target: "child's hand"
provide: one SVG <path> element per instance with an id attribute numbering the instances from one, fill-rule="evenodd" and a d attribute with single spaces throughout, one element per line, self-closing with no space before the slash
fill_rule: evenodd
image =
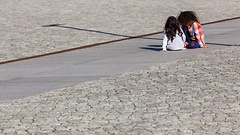
<path id="1" fill-rule="evenodd" d="M 160 50 L 160 52 L 167 52 L 167 50 Z"/>
<path id="2" fill-rule="evenodd" d="M 211 48 L 208 46 L 202 46 L 202 48 Z"/>

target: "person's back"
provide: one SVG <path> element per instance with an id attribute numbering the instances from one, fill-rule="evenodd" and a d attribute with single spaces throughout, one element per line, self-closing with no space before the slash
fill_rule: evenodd
<path id="1" fill-rule="evenodd" d="M 180 25 L 178 21 L 175 17 L 171 16 L 167 19 L 164 29 L 164 33 L 162 51 L 164 52 L 168 50 L 180 50 L 184 49 L 185 44 L 185 40 L 186 38 L 181 28 L 180 29 Z"/>
<path id="2" fill-rule="evenodd" d="M 163 45 L 163 50 L 167 50 L 165 49 L 171 50 L 180 50 L 184 49 L 185 41 L 184 43 L 185 39 L 185 37 L 184 33 L 181 37 L 178 33 L 179 32 L 177 32 L 173 40 L 172 41 L 167 38 L 166 34 L 164 34 L 163 44 L 165 44 L 166 44 L 166 49 L 165 46 L 165 45 Z"/>

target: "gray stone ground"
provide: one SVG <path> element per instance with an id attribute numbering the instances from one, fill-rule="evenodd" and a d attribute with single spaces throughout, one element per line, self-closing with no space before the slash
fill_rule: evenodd
<path id="1" fill-rule="evenodd" d="M 201 135 L 205 134 L 236 135 L 240 133 L 240 69 L 240 46 L 233 46 L 231 47 L 224 47 L 206 54 L 200 54 L 193 57 L 168 62 L 153 66 L 149 68 L 127 73 L 121 75 L 84 83 L 79 85 L 50 92 L 3 104 L 0 104 L 0 134 L 13 135 L 11 134 L 22 135 L 28 134 L 45 135 L 68 135 L 72 134 L 95 135 L 115 134 L 140 135 L 149 135 L 153 134 L 158 135 L 186 135 L 190 134 Z"/>
<path id="2" fill-rule="evenodd" d="M 240 133 L 240 103 L 239 98 L 240 94 L 240 50 L 239 46 L 225 48 L 186 59 L 182 59 L 153 66 L 149 68 L 113 77 L 105 78 L 92 82 L 88 82 L 71 87 L 14 101 L 0 105 L 0 134 L 7 135 L 24 135 L 28 134 L 45 135 L 55 135 L 82 134 L 86 135 L 97 134 L 130 134 L 134 135 L 165 134 L 175 135 L 180 134 L 194 134 L 198 135 L 207 134 L 235 135 Z M 197 12 L 202 22 L 206 22 L 239 16 L 240 6 L 235 6 L 240 4 L 240 0 L 203 0 L 199 1 L 179 0 L 158 1 L 158 0 L 145 1 L 137 0 L 114 0 L 110 2 L 106 0 L 94 0 L 90 2 L 86 0 L 21 0 L 17 1 L 11 0 L 0 0 L 0 61 L 46 53 L 94 43 L 112 40 L 134 35 L 144 34 L 162 30 L 166 18 L 170 15 L 176 15 L 183 10 L 193 10 Z M 62 24 L 57 27 L 45 27 L 51 24 Z"/>
<path id="3" fill-rule="evenodd" d="M 47 53 L 86 45 L 96 43 L 123 38 L 127 36 L 133 36 L 155 32 L 162 31 L 167 17 L 171 15 L 177 16 L 181 11 L 190 10 L 196 11 L 202 23 L 224 19 L 239 16 L 240 6 L 240 0 L 156 0 L 76 0 L 0 0 L 0 61 L 3 61 Z M 59 25 L 51 25 L 53 24 L 61 24 Z"/>

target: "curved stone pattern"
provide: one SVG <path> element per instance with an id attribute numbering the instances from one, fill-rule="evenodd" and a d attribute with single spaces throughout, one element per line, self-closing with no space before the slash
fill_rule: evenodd
<path id="1" fill-rule="evenodd" d="M 132 134 L 136 135 L 140 134 L 144 135 L 159 134 L 213 134 L 234 135 L 240 133 L 240 103 L 239 99 L 240 93 L 240 57 L 240 46 L 233 46 L 215 50 L 206 54 L 201 54 L 188 58 L 181 59 L 156 65 L 149 68 L 123 74 L 119 76 L 104 78 L 96 81 L 88 82 L 72 87 L 57 90 L 47 93 L 18 100 L 0 105 L 0 134 L 14 134 L 18 135 L 25 134 L 50 134 L 57 135 L 62 134 L 66 135 L 75 134 Z"/>

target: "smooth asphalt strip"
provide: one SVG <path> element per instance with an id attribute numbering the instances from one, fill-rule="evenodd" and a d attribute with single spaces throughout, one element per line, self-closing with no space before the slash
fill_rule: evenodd
<path id="1" fill-rule="evenodd" d="M 157 64 L 182 58 L 190 57 L 197 54 L 206 53 L 215 49 L 231 46 L 239 45 L 240 27 L 240 19 L 223 22 L 215 24 L 204 25 L 205 31 L 206 43 L 211 47 L 208 49 L 189 49 L 181 51 L 171 51 L 164 53 L 159 52 L 162 44 L 162 34 L 159 34 L 151 36 L 126 40 L 88 48 L 42 57 L 9 63 L 0 65 L 0 103 L 6 102 L 12 100 L 18 99 L 39 93 L 46 92 L 51 90 L 70 86 L 84 82 L 91 81 L 104 77 L 113 76 L 127 72 L 148 67 Z"/>

